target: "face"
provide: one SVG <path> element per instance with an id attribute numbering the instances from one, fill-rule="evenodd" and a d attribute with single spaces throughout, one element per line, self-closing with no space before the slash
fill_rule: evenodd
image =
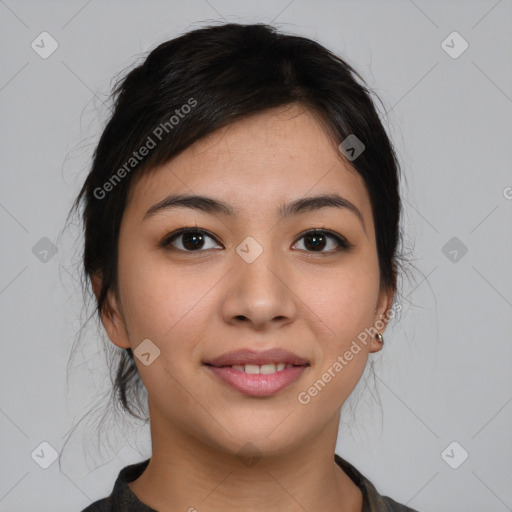
<path id="1" fill-rule="evenodd" d="M 363 344 L 360 335 L 391 307 L 392 293 L 379 290 L 379 270 L 371 204 L 362 178 L 341 155 L 313 113 L 295 106 L 263 112 L 235 123 L 199 141 L 166 164 L 146 174 L 132 184 L 119 235 L 119 296 L 109 296 L 114 315 L 102 317 L 109 337 L 117 346 L 134 350 L 138 369 L 148 393 L 152 430 L 187 432 L 187 436 L 224 452 L 235 453 L 249 441 L 262 452 L 279 453 L 312 438 L 339 415 L 340 409 L 361 377 L 370 352 L 380 350 L 381 344 L 369 335 Z M 319 201 L 294 209 L 285 207 L 299 200 L 325 195 L 342 197 L 338 207 Z M 177 205 L 165 200 L 175 195 L 204 196 L 213 200 Z M 219 362 L 219 357 L 243 348 L 249 352 Z M 277 349 L 290 353 L 275 352 L 262 359 L 262 352 Z M 225 208 L 211 206 L 222 202 Z"/>

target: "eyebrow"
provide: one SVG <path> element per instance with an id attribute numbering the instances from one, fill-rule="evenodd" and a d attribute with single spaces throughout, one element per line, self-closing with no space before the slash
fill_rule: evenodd
<path id="1" fill-rule="evenodd" d="M 220 200 L 209 197 L 198 195 L 187 195 L 180 194 L 169 196 L 149 208 L 143 218 L 143 221 L 157 213 L 180 207 L 188 208 L 201 211 L 212 214 L 218 214 L 231 217 L 239 215 L 239 211 L 232 206 Z M 329 207 L 348 210 L 357 216 L 361 223 L 366 234 L 366 229 L 363 217 L 359 209 L 347 199 L 335 194 L 328 194 L 301 198 L 281 206 L 278 211 L 278 215 L 280 220 L 291 216 L 314 211 Z"/>

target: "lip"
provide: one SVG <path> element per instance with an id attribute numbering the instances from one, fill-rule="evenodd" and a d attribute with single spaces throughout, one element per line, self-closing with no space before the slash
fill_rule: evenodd
<path id="1" fill-rule="evenodd" d="M 295 354 L 283 349 L 271 349 L 264 351 L 256 351 L 248 349 L 241 349 L 223 354 L 204 363 L 205 367 L 217 378 L 234 389 L 248 396 L 259 397 L 271 396 L 286 388 L 298 380 L 309 366 L 309 362 Z M 270 374 L 248 374 L 231 367 L 233 365 L 243 365 L 247 364 L 262 365 L 271 363 L 282 363 L 294 365 L 293 367 L 284 369 Z"/>
<path id="2" fill-rule="evenodd" d="M 284 369 L 271 374 L 248 374 L 242 371 L 237 370 L 229 366 L 220 367 L 216 366 L 206 366 L 206 368 L 222 381 L 236 390 L 246 395 L 256 397 L 263 397 L 273 395 L 287 387 L 299 379 L 309 366 L 302 365 Z"/>
<path id="3" fill-rule="evenodd" d="M 285 363 L 296 365 L 309 365 L 308 361 L 289 351 L 279 348 L 262 351 L 257 351 L 249 349 L 241 349 L 225 353 L 203 363 L 210 366 L 219 367 L 237 365 L 250 364 L 261 365 L 273 363 Z"/>

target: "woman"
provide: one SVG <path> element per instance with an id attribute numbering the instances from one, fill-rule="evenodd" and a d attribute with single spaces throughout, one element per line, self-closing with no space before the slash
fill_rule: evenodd
<path id="1" fill-rule="evenodd" d="M 118 476 L 111 496 L 93 503 L 85 511 L 326 511 L 412 511 L 380 493 L 357 469 L 335 453 L 341 408 L 358 382 L 372 353 L 381 350 L 397 287 L 400 207 L 398 162 L 361 77 L 349 65 L 313 40 L 279 33 L 267 25 L 226 24 L 198 29 L 160 45 L 115 87 L 115 109 L 97 146 L 91 170 L 74 206 L 82 205 L 85 230 L 84 270 L 93 287 L 103 328 L 121 353 L 115 389 L 125 410 L 135 415 L 130 398 L 143 385 L 147 393 L 152 446 L 151 459 L 125 467 Z"/>

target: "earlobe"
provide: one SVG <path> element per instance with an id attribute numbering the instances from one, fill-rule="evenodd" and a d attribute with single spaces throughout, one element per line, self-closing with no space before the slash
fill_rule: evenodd
<path id="1" fill-rule="evenodd" d="M 370 353 L 374 353 L 378 352 L 382 350 L 384 344 L 383 331 L 379 331 L 376 327 L 375 329 L 377 329 L 373 335 L 372 340 L 370 344 L 369 351 Z M 381 337 L 379 337 L 379 334 L 381 334 Z"/>
<path id="2" fill-rule="evenodd" d="M 384 341 L 383 334 L 387 326 L 390 316 L 394 295 L 394 290 L 387 290 L 380 293 L 376 311 L 376 316 L 373 328 L 374 333 L 370 347 L 370 352 L 373 353 L 380 351 L 383 347 Z"/>
<path id="3" fill-rule="evenodd" d="M 110 290 L 108 290 L 106 299 L 102 307 L 101 316 L 101 321 L 110 340 L 117 346 L 121 348 L 131 348 L 124 319 L 114 293 Z M 98 274 L 94 274 L 91 279 L 94 293 L 98 300 L 101 290 L 102 282 L 101 278 Z"/>

